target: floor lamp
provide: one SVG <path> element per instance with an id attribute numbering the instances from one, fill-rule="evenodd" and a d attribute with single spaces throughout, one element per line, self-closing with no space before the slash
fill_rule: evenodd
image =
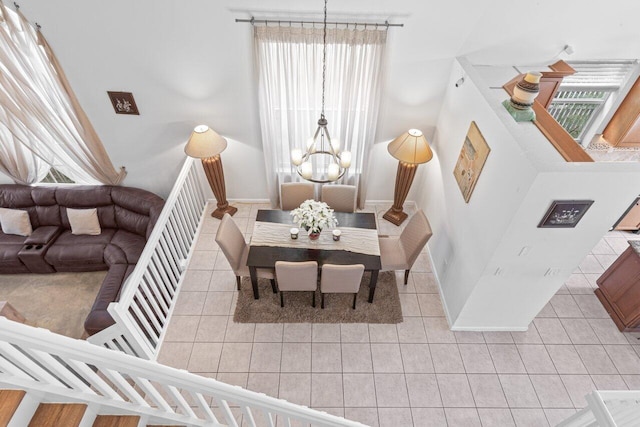
<path id="1" fill-rule="evenodd" d="M 217 201 L 217 207 L 210 216 L 220 219 L 227 213 L 234 215 L 237 211 L 236 207 L 230 206 L 226 198 L 226 190 L 222 163 L 220 153 L 225 150 L 227 144 L 227 140 L 205 125 L 200 125 L 195 127 L 185 147 L 185 153 L 189 156 L 195 158 L 200 158 L 207 178 L 211 188 Z"/>
<path id="2" fill-rule="evenodd" d="M 410 129 L 392 141 L 388 146 L 389 153 L 395 158 L 399 160 L 395 185 L 393 206 L 382 217 L 397 226 L 398 226 L 409 216 L 403 212 L 403 205 L 408 193 L 415 175 L 416 169 L 419 164 L 428 162 L 434 156 L 426 139 L 421 131 L 417 129 Z"/>

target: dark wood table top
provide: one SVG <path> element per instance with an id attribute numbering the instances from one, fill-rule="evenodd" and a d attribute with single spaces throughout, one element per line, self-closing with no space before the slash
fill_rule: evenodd
<path id="1" fill-rule="evenodd" d="M 319 265 L 327 263 L 334 264 L 363 264 L 366 270 L 380 270 L 381 264 L 379 256 L 356 253 L 342 250 L 329 250 L 258 246 L 250 246 L 247 262 L 248 267 L 273 268 L 276 261 L 317 261 Z M 347 213 L 335 212 L 340 227 L 348 227 L 372 229 L 376 229 L 375 214 L 371 213 Z M 294 226 L 290 211 L 272 210 L 259 210 L 256 217 L 256 221 L 290 224 Z M 303 233 L 299 238 L 306 238 Z"/>

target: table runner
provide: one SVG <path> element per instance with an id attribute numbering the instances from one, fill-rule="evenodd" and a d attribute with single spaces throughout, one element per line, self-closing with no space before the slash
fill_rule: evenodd
<path id="1" fill-rule="evenodd" d="M 295 240 L 290 238 L 290 229 L 294 225 L 268 222 L 256 221 L 254 227 L 251 239 L 251 246 L 260 246 L 302 248 L 326 250 L 342 250 L 369 255 L 380 256 L 377 230 L 373 229 L 368 229 L 348 227 L 337 227 L 342 233 L 340 241 L 333 241 L 332 230 L 325 230 L 320 233 L 320 237 L 314 241 L 310 240 L 304 229 L 301 229 L 299 237 Z"/>

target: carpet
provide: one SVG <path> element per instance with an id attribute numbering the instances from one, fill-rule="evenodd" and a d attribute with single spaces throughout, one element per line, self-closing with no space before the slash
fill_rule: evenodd
<path id="1" fill-rule="evenodd" d="M 73 338 L 81 338 L 84 334 L 84 322 L 92 306 L 98 291 L 107 272 L 103 271 L 94 272 L 39 274 L 14 274 L 0 275 L 0 301 L 7 301 L 22 315 L 26 318 L 27 324 L 48 329 L 54 332 Z"/>
<path id="2" fill-rule="evenodd" d="M 243 278 L 234 315 L 234 321 L 240 323 L 384 323 L 391 324 L 403 322 L 402 312 L 394 272 L 381 272 L 379 275 L 373 303 L 368 304 L 369 285 L 370 275 L 366 272 L 363 277 L 357 298 L 356 309 L 352 309 L 353 294 L 325 294 L 325 309 L 320 308 L 321 297 L 319 287 L 316 291 L 316 308 L 311 306 L 312 296 L 310 292 L 285 292 L 285 307 L 280 307 L 280 295 L 273 293 L 269 280 L 259 279 L 260 299 L 254 300 L 251 283 L 248 277 Z"/>

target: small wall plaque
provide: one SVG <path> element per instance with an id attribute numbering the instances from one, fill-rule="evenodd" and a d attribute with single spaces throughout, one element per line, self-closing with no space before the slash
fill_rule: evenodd
<path id="1" fill-rule="evenodd" d="M 134 99 L 132 93 L 128 92 L 117 92 L 107 91 L 108 94 L 111 101 L 116 114 L 140 115 L 138 109 Z"/>
<path id="2" fill-rule="evenodd" d="M 557 200 L 552 202 L 546 213 L 537 228 L 574 228 L 589 208 L 594 202 L 590 200 Z"/>

